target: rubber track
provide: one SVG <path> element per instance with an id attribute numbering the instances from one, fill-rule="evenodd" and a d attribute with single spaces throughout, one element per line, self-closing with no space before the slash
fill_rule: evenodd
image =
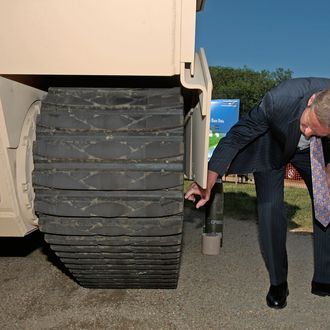
<path id="1" fill-rule="evenodd" d="M 89 288 L 176 288 L 180 264 L 183 212 L 183 106 L 179 88 L 162 89 L 50 88 L 47 96 L 43 103 L 37 125 L 37 137 L 34 147 L 34 166 L 33 179 L 35 190 L 35 208 L 39 218 L 40 230 L 45 233 L 45 239 L 79 284 Z"/>

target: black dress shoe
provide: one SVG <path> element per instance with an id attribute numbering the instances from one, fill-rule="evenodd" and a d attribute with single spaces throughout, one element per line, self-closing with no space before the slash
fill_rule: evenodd
<path id="1" fill-rule="evenodd" d="M 330 284 L 326 283 L 323 283 L 312 281 L 312 286 L 311 293 L 316 295 L 324 297 L 325 296 L 330 296 Z"/>
<path id="2" fill-rule="evenodd" d="M 288 286 L 287 282 L 285 282 L 279 285 L 271 285 L 268 293 L 266 299 L 267 304 L 270 308 L 279 309 L 286 307 L 287 303 L 287 297 L 289 294 Z"/>

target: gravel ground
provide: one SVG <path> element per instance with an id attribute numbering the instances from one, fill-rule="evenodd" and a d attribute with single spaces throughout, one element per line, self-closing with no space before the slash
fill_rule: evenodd
<path id="1" fill-rule="evenodd" d="M 58 265 L 42 242 L 40 234 L 36 233 L 25 239 L 0 239 L 0 265 L 1 269 L 0 280 L 0 329 L 116 329 L 120 330 L 139 329 L 262 329 L 330 329 L 330 297 L 321 298 L 310 294 L 310 282 L 312 275 L 312 238 L 310 234 L 288 233 L 289 275 L 290 294 L 287 307 L 282 310 L 272 310 L 266 306 L 265 298 L 268 288 L 268 277 L 259 251 L 257 229 L 255 222 L 226 218 L 224 228 L 224 243 L 219 256 L 202 256 L 201 251 L 201 233 L 202 213 L 187 208 L 186 214 L 183 256 L 179 284 L 177 290 L 93 290 L 81 288 L 68 277 Z"/>

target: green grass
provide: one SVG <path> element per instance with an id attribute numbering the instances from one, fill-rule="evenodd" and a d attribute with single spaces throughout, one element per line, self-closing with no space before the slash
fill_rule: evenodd
<path id="1" fill-rule="evenodd" d="M 218 137 L 215 132 L 212 132 L 212 134 L 209 138 L 209 148 L 215 147 L 219 142 L 222 136 L 221 134 L 218 134 Z"/>
<path id="2" fill-rule="evenodd" d="M 225 216 L 236 218 L 242 220 L 257 220 L 256 200 L 255 185 L 246 182 L 245 184 L 224 182 L 224 212 Z M 303 188 L 285 187 L 285 205 L 288 218 L 288 228 L 291 230 L 308 231 L 312 231 L 312 218 L 311 203 L 307 189 Z M 185 187 L 189 186 L 190 182 L 185 182 Z"/>

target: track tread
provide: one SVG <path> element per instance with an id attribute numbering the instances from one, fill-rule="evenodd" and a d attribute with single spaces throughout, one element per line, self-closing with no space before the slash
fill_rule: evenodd
<path id="1" fill-rule="evenodd" d="M 104 89 L 82 88 L 50 88 L 47 96 L 43 103 L 37 126 L 37 138 L 34 148 L 35 169 L 33 175 L 36 196 L 35 208 L 39 216 L 40 228 L 51 248 L 65 265 L 80 285 L 91 288 L 176 288 L 180 265 L 183 212 L 183 108 L 179 89 Z"/>

